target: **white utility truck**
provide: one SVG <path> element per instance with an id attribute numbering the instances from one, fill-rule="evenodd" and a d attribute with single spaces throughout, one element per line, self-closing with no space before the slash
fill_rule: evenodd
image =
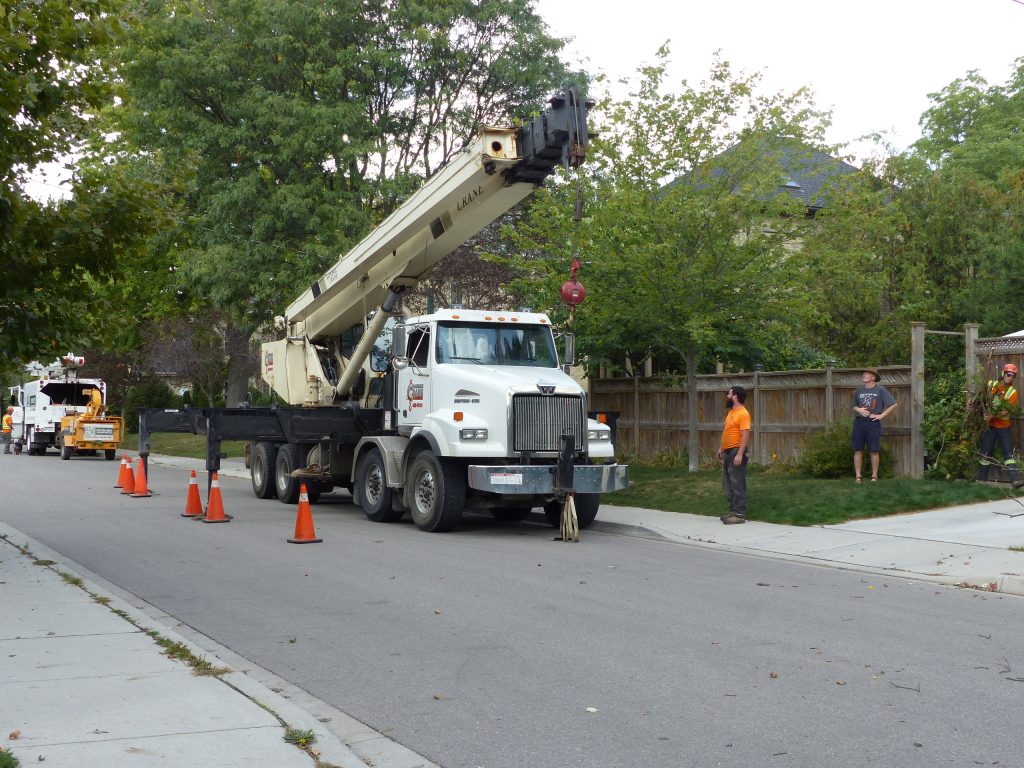
<path id="1" fill-rule="evenodd" d="M 484 128 L 476 141 L 434 176 L 289 306 L 280 323 L 284 338 L 262 346 L 262 376 L 291 408 L 208 409 L 178 417 L 156 410 L 144 412 L 139 434 L 143 452 L 148 431 L 206 431 L 209 469 L 217 468 L 220 439 L 249 439 L 252 483 L 256 496 L 295 503 L 302 482 L 313 496 L 337 486 L 348 488 L 371 521 L 395 521 L 408 511 L 418 528 L 443 532 L 457 526 L 464 509 L 486 510 L 502 519 L 523 519 L 534 507 L 543 507 L 551 523 L 558 526 L 566 494 L 574 493 L 579 527 L 587 527 L 596 517 L 602 494 L 628 485 L 627 467 L 616 464 L 609 426 L 588 416 L 586 391 L 562 369 L 550 319 L 543 313 L 455 309 L 402 318 L 395 313 L 402 292 L 415 285 L 446 255 L 533 192 L 559 166 L 575 167 L 584 160 L 587 141 L 587 104 L 571 89 L 552 99 L 548 111 L 519 128 Z"/>
<path id="2" fill-rule="evenodd" d="M 22 384 L 10 389 L 11 401 L 15 408 L 15 427 L 12 438 L 18 448 L 26 451 L 30 455 L 42 455 L 51 447 L 62 449 L 61 430 L 63 421 L 89 410 L 98 399 L 101 405 L 106 399 L 106 384 L 100 379 L 79 377 L 79 368 L 85 363 L 84 358 L 70 353 L 45 367 L 36 361 L 25 367 L 26 381 Z M 101 442 L 91 441 L 88 447 L 103 450 L 108 459 L 114 459 L 116 446 L 105 439 Z"/>

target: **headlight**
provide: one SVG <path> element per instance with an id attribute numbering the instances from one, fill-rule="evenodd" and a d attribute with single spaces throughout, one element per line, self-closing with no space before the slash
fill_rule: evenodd
<path id="1" fill-rule="evenodd" d="M 610 430 L 598 430 L 588 430 L 588 440 L 595 441 L 606 441 L 610 440 Z"/>
<path id="2" fill-rule="evenodd" d="M 485 428 L 466 428 L 460 430 L 460 440 L 486 440 L 488 437 L 488 430 Z"/>

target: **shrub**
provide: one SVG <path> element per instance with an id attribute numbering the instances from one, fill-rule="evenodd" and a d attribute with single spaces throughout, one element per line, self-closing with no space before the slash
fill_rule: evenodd
<path id="1" fill-rule="evenodd" d="M 805 443 L 803 452 L 797 463 L 800 472 L 811 477 L 829 478 L 849 477 L 853 472 L 851 444 L 852 432 L 852 421 L 835 422 L 824 430 L 810 435 Z M 894 459 L 883 438 L 880 454 L 880 476 L 887 477 L 893 476 Z M 869 471 L 870 454 L 865 453 L 864 462 L 865 477 Z"/>
<path id="2" fill-rule="evenodd" d="M 977 400 L 968 401 L 964 370 L 951 370 L 940 375 L 926 385 L 924 412 L 921 425 L 925 451 L 928 458 L 926 476 L 937 479 L 973 479 L 977 473 L 978 461 L 977 449 L 985 424 L 983 409 Z"/>
<path id="3" fill-rule="evenodd" d="M 138 411 L 143 408 L 176 408 L 181 406 L 181 400 L 164 381 L 156 377 L 147 377 L 130 387 L 124 399 L 122 406 L 126 429 L 133 432 L 138 429 Z"/>

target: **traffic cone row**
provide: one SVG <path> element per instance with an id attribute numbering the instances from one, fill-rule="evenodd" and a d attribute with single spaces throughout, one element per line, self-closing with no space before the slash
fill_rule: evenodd
<path id="1" fill-rule="evenodd" d="M 131 458 L 123 453 L 117 480 L 114 487 L 121 489 L 122 495 L 129 495 L 135 498 L 146 497 L 153 495 L 148 486 L 145 463 L 140 456 L 137 471 L 133 473 Z"/>
<path id="2" fill-rule="evenodd" d="M 233 516 L 225 514 L 218 475 L 215 471 L 211 478 L 209 501 L 204 514 L 198 484 L 196 470 L 191 470 L 185 508 L 182 517 L 201 520 L 205 523 L 223 523 L 230 522 Z M 131 458 L 122 453 L 121 464 L 115 488 L 122 488 L 121 493 L 135 498 L 151 496 L 148 485 L 145 463 L 140 457 L 137 473 L 133 473 Z M 317 543 L 323 540 L 316 536 L 306 484 L 301 484 L 293 538 L 286 539 L 290 543 Z"/>

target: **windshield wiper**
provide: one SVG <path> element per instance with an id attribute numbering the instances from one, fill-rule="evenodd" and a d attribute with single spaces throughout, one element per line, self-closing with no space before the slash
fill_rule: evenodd
<path id="1" fill-rule="evenodd" d="M 483 364 L 479 358 L 473 357 L 453 356 L 449 356 L 448 360 L 470 360 L 478 364 Z"/>

